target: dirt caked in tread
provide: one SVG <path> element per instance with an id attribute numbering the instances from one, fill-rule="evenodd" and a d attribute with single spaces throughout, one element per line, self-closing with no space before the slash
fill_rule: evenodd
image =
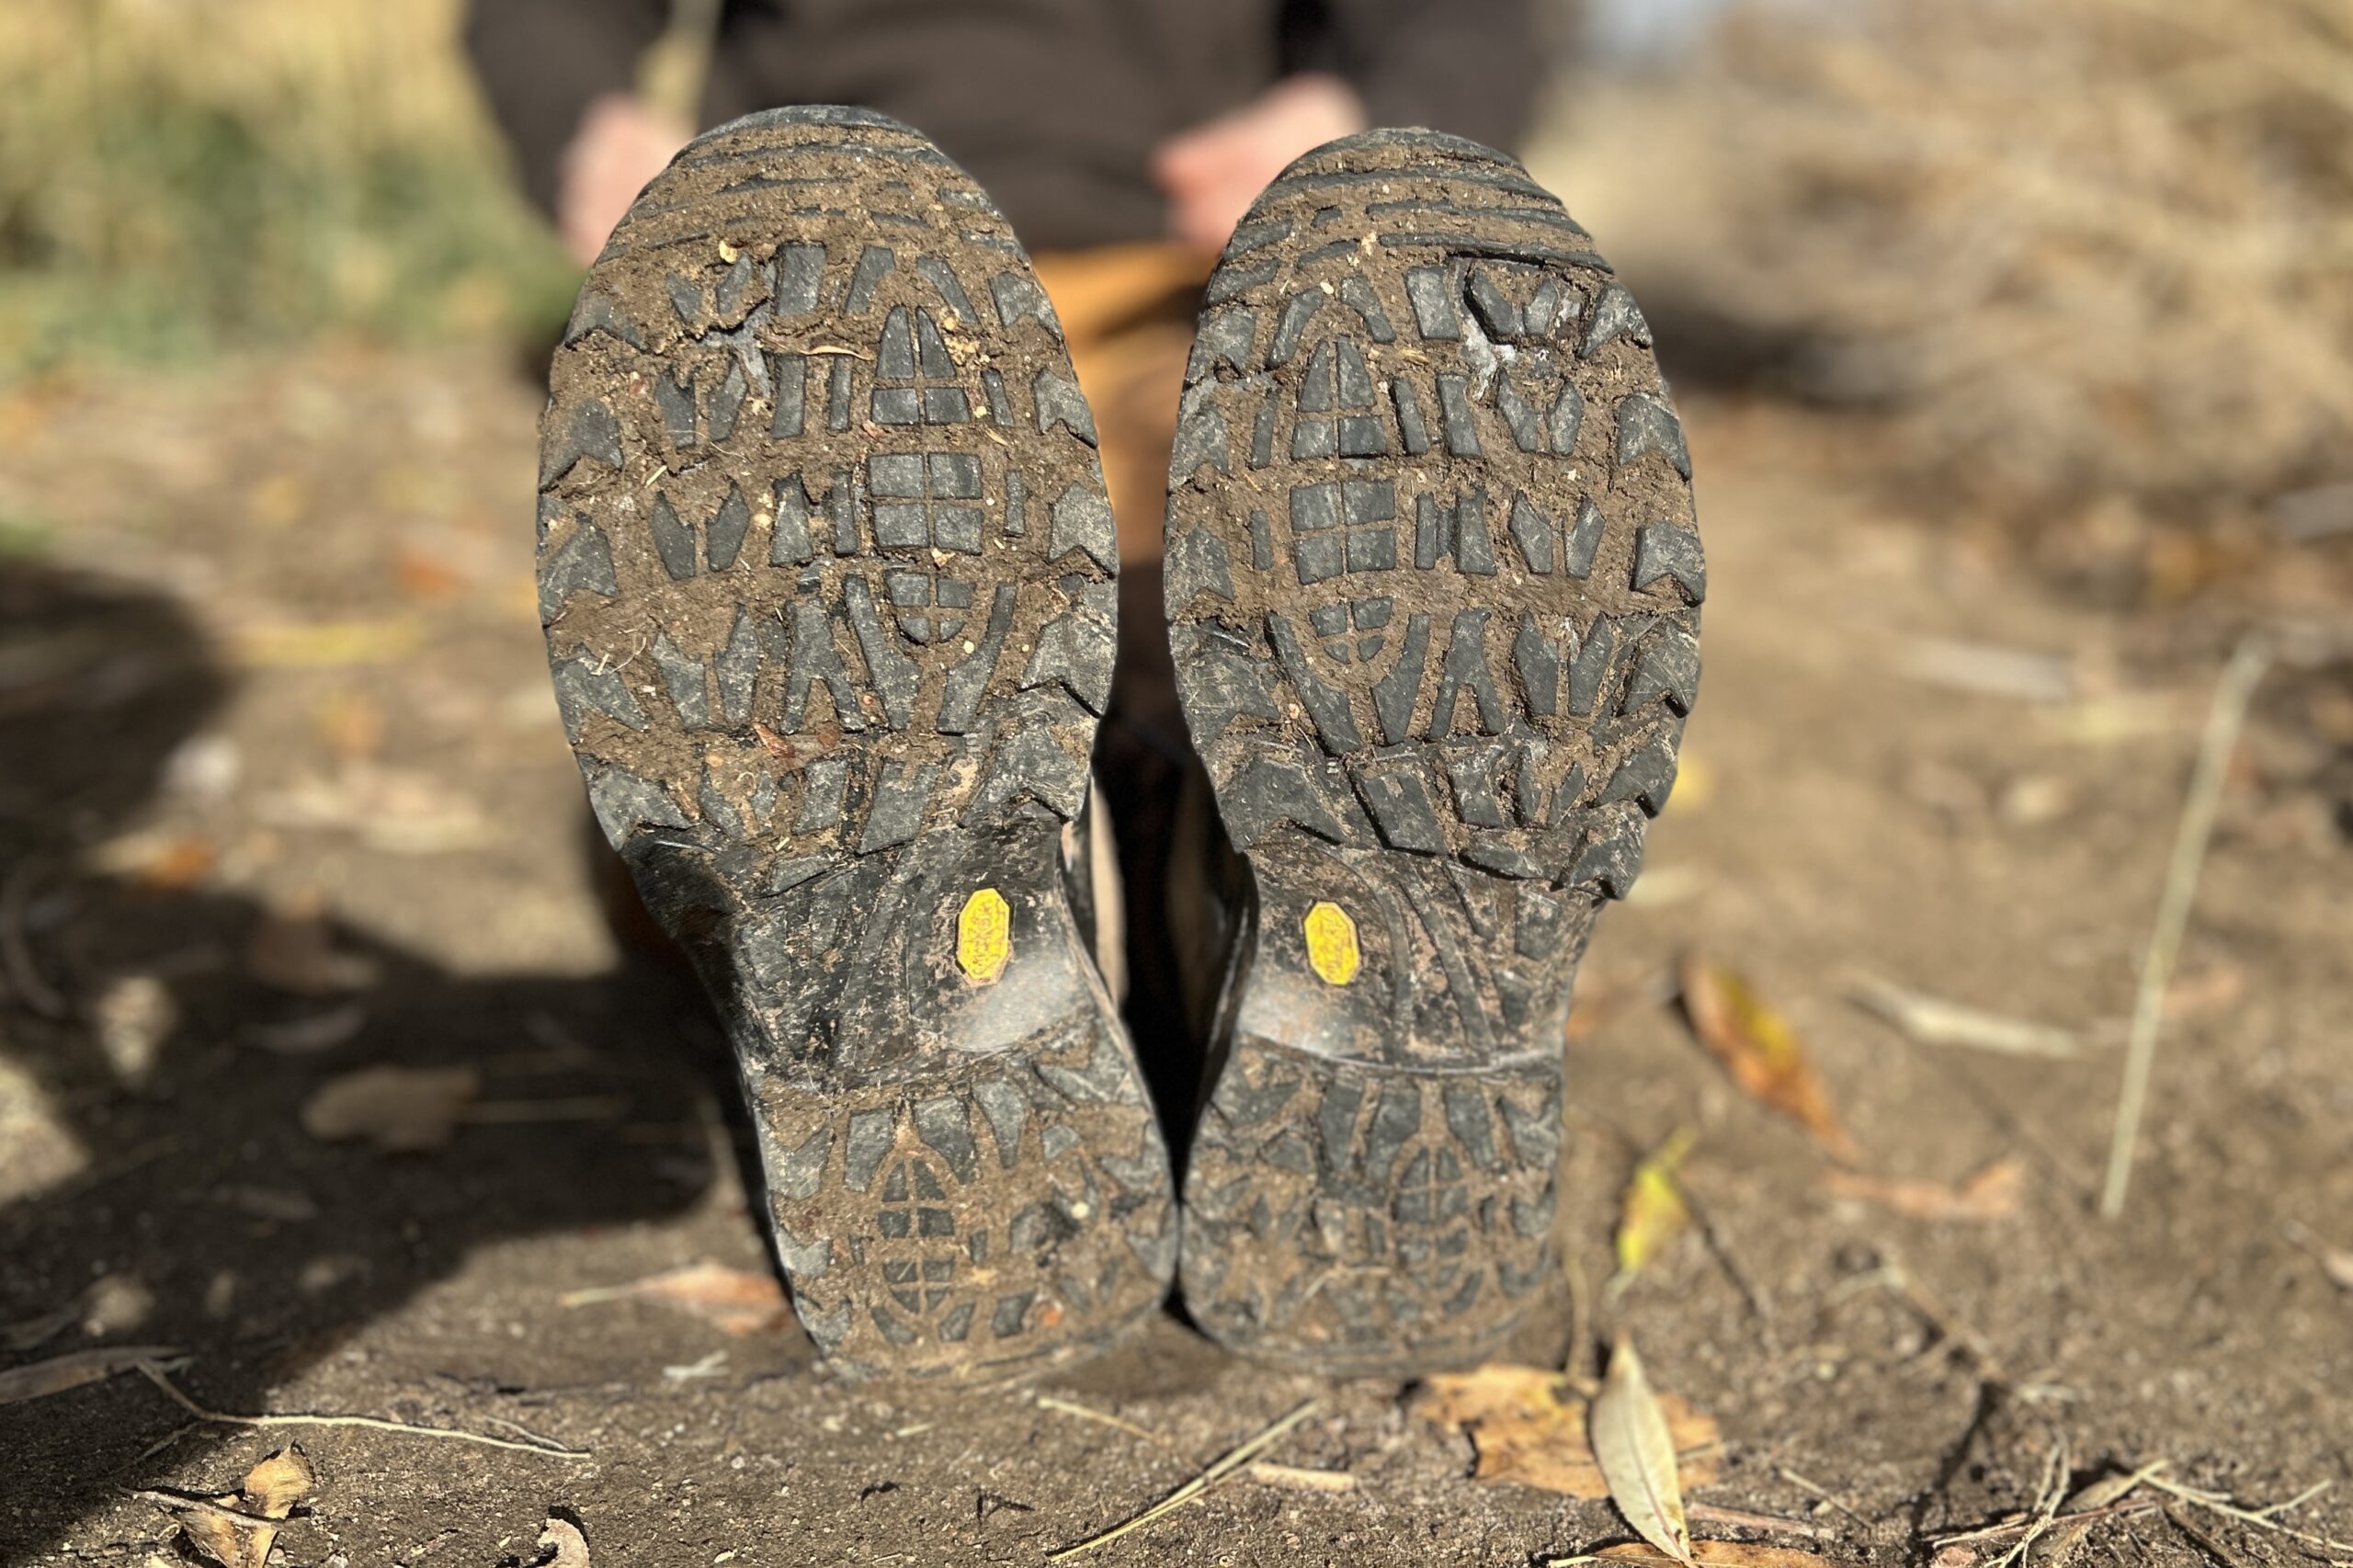
<path id="1" fill-rule="evenodd" d="M 854 1375 L 994 1379 L 1093 1351 L 1163 1301 L 1177 1245 L 1165 1153 L 1128 1041 L 1087 950 L 1079 842 L 1094 733 L 1109 691 L 1116 618 L 1115 538 L 1087 415 L 1052 312 L 1007 225 L 973 181 L 915 131 L 864 110 L 801 108 L 748 117 L 701 136 L 648 187 L 588 276 L 552 370 L 539 477 L 540 607 L 560 707 L 602 829 L 632 867 L 650 907 L 695 958 L 731 1032 L 758 1128 L 774 1239 L 802 1324 L 836 1368 Z"/>
<path id="2" fill-rule="evenodd" d="M 1625 894 L 1638 869 L 1644 826 L 1665 802 L 1699 676 L 1698 607 L 1706 591 L 1685 446 L 1634 302 L 1560 204 L 1504 154 L 1428 131 L 1375 131 L 1328 145 L 1290 166 L 1248 213 L 1210 281 L 1172 464 L 1165 576 L 1180 693 L 1229 834 L 1254 870 L 1256 912 L 1227 983 L 1207 1105 L 1188 1158 L 1181 1286 L 1195 1321 L 1237 1350 L 1332 1372 L 1403 1373 L 1481 1358 L 1518 1325 L 1558 1275 L 1553 1227 L 1562 1127 L 1562 1033 L 1576 965 L 1600 902 Z"/>

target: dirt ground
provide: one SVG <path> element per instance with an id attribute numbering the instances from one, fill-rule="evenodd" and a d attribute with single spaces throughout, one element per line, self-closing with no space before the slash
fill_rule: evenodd
<path id="1" fill-rule="evenodd" d="M 182 1562 L 151 1487 L 221 1494 L 290 1435 L 316 1464 L 315 1493 L 278 1540 L 289 1564 L 528 1562 L 551 1507 L 574 1513 L 600 1565 L 1029 1563 L 1129 1517 L 1303 1400 L 1321 1403 L 1264 1457 L 1355 1477 L 1344 1492 L 1245 1475 L 1084 1560 L 1110 1564 L 1527 1564 L 1630 1536 L 1608 1504 L 1469 1479 L 1472 1448 L 1387 1382 L 1323 1383 L 1230 1360 L 1170 1314 L 1122 1351 L 1046 1388 L 900 1402 L 829 1380 L 790 1326 L 741 1336 L 653 1302 L 563 1300 L 698 1260 L 762 1268 L 715 1032 L 671 981 L 620 960 L 588 892 L 578 784 L 549 696 L 529 585 L 533 392 L 506 361 L 340 350 L 189 379 L 52 381 L 0 404 L 0 1372 L 93 1346 L 168 1346 L 177 1387 L 212 1411 L 350 1414 L 580 1449 L 569 1456 L 351 1426 L 267 1430 L 198 1423 L 136 1371 L 0 1407 L 0 1560 L 11 1564 Z M 1572 1053 L 1567 1239 L 1577 1299 L 1526 1352 L 1588 1375 L 1612 1333 L 1631 1331 L 1654 1380 L 1721 1423 L 1719 1476 L 1695 1500 L 1803 1521 L 1839 1562 L 1995 1562 L 2017 1538 L 1939 1558 L 1931 1539 L 2030 1507 L 2055 1459 L 2076 1480 L 2163 1457 L 2176 1478 L 2265 1506 L 2335 1483 L 2280 1522 L 2353 1537 L 2353 1285 L 2331 1281 L 2327 1250 L 2353 1248 L 2353 851 L 2305 715 L 2345 699 L 2342 671 L 2278 675 L 2233 769 L 2177 983 L 2129 1210 L 2116 1224 L 2095 1217 L 2132 992 L 2222 642 L 2200 628 L 2092 612 L 1873 498 L 1865 434 L 1823 419 L 1706 395 L 1687 399 L 1711 567 L 1703 695 L 1637 899 L 1603 919 L 1584 994 L 1615 1002 Z M 1950 1183 L 2006 1159 L 2027 1173 L 2012 1216 L 1927 1221 L 1826 1188 L 1824 1157 L 1699 1051 L 1659 978 L 1686 952 L 1735 967 L 1794 1024 L 1876 1176 Z M 446 1147 L 396 1153 L 306 1132 L 301 1110 L 328 1080 L 375 1064 L 474 1066 L 480 1093 Z M 1866 978 L 2078 1032 L 2076 1055 L 2030 1058 L 1911 1040 L 1849 1000 Z M 1634 1161 L 1681 1127 L 1696 1135 L 1683 1179 L 1704 1222 L 1612 1292 L 1610 1235 Z M 2206 1513 L 2210 1548 L 2145 1510 L 2097 1523 L 2071 1559 L 2079 1564 L 2313 1561 L 2288 1539 Z"/>

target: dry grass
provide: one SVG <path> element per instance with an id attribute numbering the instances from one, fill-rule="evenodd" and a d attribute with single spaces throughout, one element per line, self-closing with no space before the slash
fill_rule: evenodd
<path id="1" fill-rule="evenodd" d="M 1802 374 L 1809 392 L 1894 411 L 1905 455 L 1954 498 L 2040 523 L 2101 510 L 2222 534 L 2243 530 L 2280 497 L 2353 474 L 2353 0 L 1854 0 L 1850 5 L 1736 16 L 1684 102 L 1714 130 L 1731 239 L 1706 267 L 1716 303 L 1758 326 L 1796 331 L 1813 345 Z"/>
<path id="2" fill-rule="evenodd" d="M 456 40 L 459 0 L 77 0 L 72 5 L 17 5 L 0 36 L 0 368 L 101 351 L 148 355 L 205 349 L 335 326 L 404 335 L 493 329 L 538 306 L 552 269 L 531 220 L 509 196 Z"/>

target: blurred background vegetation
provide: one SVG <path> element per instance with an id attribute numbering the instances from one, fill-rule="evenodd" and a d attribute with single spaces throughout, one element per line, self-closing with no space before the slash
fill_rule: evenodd
<path id="1" fill-rule="evenodd" d="M 181 361 L 337 332 L 406 342 L 524 330 L 565 310 L 574 278 L 540 222 L 513 196 L 456 40 L 462 0 L 11 0 L 0 36 L 0 377 L 90 360 Z"/>

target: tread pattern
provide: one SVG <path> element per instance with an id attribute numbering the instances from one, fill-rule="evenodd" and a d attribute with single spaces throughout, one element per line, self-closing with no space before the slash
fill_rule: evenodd
<path id="1" fill-rule="evenodd" d="M 1473 1135 L 1559 1104 L 1559 1024 L 1596 908 L 1631 885 L 1647 821 L 1665 806 L 1699 678 L 1699 608 L 1707 591 L 1684 437 L 1649 351 L 1648 325 L 1581 228 L 1508 157 L 1431 132 L 1381 131 L 1331 144 L 1296 164 L 1259 199 L 1219 267 L 1188 373 L 1171 478 L 1166 579 L 1181 696 L 1231 837 L 1251 858 L 1260 901 L 1255 945 L 1230 1002 L 1231 1051 L 1194 1150 L 1183 1280 L 1195 1314 L 1232 1344 L 1321 1366 L 1408 1369 L 1474 1352 L 1524 1311 L 1525 1283 L 1550 1275 L 1549 1216 L 1556 1141 Z M 1438 1163 L 1461 1174 L 1461 1281 L 1440 1297 L 1405 1223 Z M 1337 1095 L 1415 1107 L 1427 1160 L 1377 1161 L 1390 1186 L 1365 1186 L 1366 1130 L 1322 1109 Z M 1352 915 L 1367 943 L 1362 972 L 1345 985 L 1317 976 L 1302 951 L 1304 911 L 1327 900 Z M 1254 1118 L 1267 1074 L 1299 1085 L 1272 1121 Z M 1489 1113 L 1438 1114 L 1474 1088 Z M 1381 1226 L 1390 1250 L 1370 1256 L 1359 1220 Z M 1357 1246 L 1329 1246 L 1340 1213 Z"/>
<path id="2" fill-rule="evenodd" d="M 540 606 L 558 700 L 601 827 L 635 869 L 652 908 L 693 952 L 729 1025 L 760 1123 L 777 1241 L 807 1329 L 846 1371 L 970 1378 L 1084 1354 L 1160 1302 L 1176 1247 L 1165 1156 L 1131 1054 L 1079 934 L 1063 875 L 1115 649 L 1116 548 L 1089 417 L 1051 310 L 1005 222 L 969 177 L 914 131 L 865 111 L 802 108 L 754 116 L 701 136 L 644 193 L 587 278 L 553 369 L 540 465 Z M 957 968 L 957 913 L 983 888 L 1000 902 L 1011 956 L 979 975 Z"/>

